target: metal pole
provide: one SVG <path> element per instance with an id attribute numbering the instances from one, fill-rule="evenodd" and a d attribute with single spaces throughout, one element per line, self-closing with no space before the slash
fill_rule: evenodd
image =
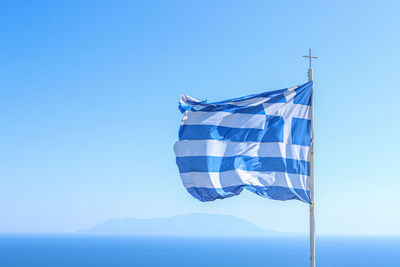
<path id="1" fill-rule="evenodd" d="M 314 105 L 313 100 L 314 98 L 313 93 L 312 97 L 311 114 L 312 118 L 311 127 L 311 138 L 312 136 L 311 142 L 310 165 L 310 180 L 309 184 L 310 188 L 310 197 L 311 201 L 310 208 L 310 214 L 309 218 L 310 224 L 310 266 L 315 267 L 315 222 L 314 209 L 315 205 L 314 200 L 314 114 L 313 107 Z M 313 57 L 311 53 L 311 49 L 309 49 L 309 55 L 304 57 L 309 58 L 308 80 L 309 82 L 313 81 L 313 72 L 311 63 L 313 58 L 316 59 L 319 57 Z M 314 91 L 314 82 L 312 88 Z"/>
<path id="2" fill-rule="evenodd" d="M 314 113 L 313 108 L 314 104 L 313 97 L 314 99 L 313 93 L 312 98 L 312 103 L 311 107 L 312 111 L 311 118 L 312 118 L 311 127 L 311 137 L 312 135 L 311 144 L 310 167 L 310 198 L 311 198 L 309 222 L 310 224 L 310 266 L 315 267 L 315 225 L 314 204 L 315 206 L 314 199 Z M 311 53 L 311 49 L 309 49 L 309 53 L 308 57 L 309 59 L 308 80 L 309 82 L 313 81 L 313 72 L 311 63 L 312 59 L 318 57 L 312 57 Z M 312 88 L 314 91 L 314 83 Z"/>
<path id="3" fill-rule="evenodd" d="M 310 209 L 310 260 L 310 265 L 311 267 L 315 267 L 315 226 L 314 205 L 315 205 L 314 200 L 314 120 L 313 103 L 313 99 L 312 100 L 312 108 L 311 106 L 312 111 L 311 134 L 312 138 L 311 145 L 310 174 L 310 196 L 311 200 Z M 313 81 L 313 75 L 311 67 L 308 71 L 308 75 L 309 81 Z M 313 84 L 313 88 L 314 90 L 314 86 Z"/>

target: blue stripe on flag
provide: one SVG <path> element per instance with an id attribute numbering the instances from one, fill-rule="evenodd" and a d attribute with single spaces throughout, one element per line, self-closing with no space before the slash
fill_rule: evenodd
<path id="1" fill-rule="evenodd" d="M 230 104 L 222 105 L 215 105 L 209 104 L 209 105 L 205 107 L 200 109 L 193 107 L 189 110 L 192 111 L 203 111 L 214 112 L 221 111 L 233 113 L 252 114 L 265 114 L 264 107 L 265 106 L 261 105 L 249 106 L 250 107 L 245 106 L 229 105 Z"/>
<path id="2" fill-rule="evenodd" d="M 184 105 L 180 102 L 179 107 L 179 108 L 183 114 L 186 111 L 212 111 L 210 112 L 221 111 L 234 113 L 255 114 L 264 114 L 264 108 L 262 104 L 260 105 L 248 106 L 244 106 L 229 104 L 206 104 L 206 106 L 190 106 Z M 282 95 L 283 96 L 277 96 L 268 100 L 262 103 L 284 103 L 286 102 L 286 98 Z"/>
<path id="3" fill-rule="evenodd" d="M 266 97 L 266 101 L 263 103 L 285 103 L 286 99 L 283 93 L 287 92 L 289 89 L 283 89 L 279 90 L 273 91 L 237 98 L 221 101 L 217 102 L 207 103 L 207 101 L 188 101 L 187 99 L 189 105 L 182 104 L 180 101 L 179 108 L 182 113 L 186 111 L 219 111 L 232 112 L 252 114 L 262 114 L 261 105 L 258 110 L 251 107 L 246 107 L 238 105 L 235 105 L 235 102 L 240 103 L 241 101 L 250 100 L 256 98 Z M 309 82 L 300 86 L 295 89 L 296 95 L 294 99 L 294 104 L 299 104 L 311 106 L 312 86 L 312 82 Z"/>
<path id="4" fill-rule="evenodd" d="M 177 157 L 176 160 L 180 173 L 195 172 L 223 172 L 231 170 L 240 170 L 266 172 L 284 172 L 302 175 L 309 175 L 309 162 L 303 160 L 287 159 L 279 157 L 254 157 L 238 155 L 239 156 L 227 157 L 203 156 L 197 156 Z"/>
<path id="5" fill-rule="evenodd" d="M 284 122 L 282 117 L 276 116 L 267 116 L 264 129 L 246 128 L 234 128 L 222 126 L 210 125 L 181 125 L 179 132 L 179 140 L 204 140 L 208 139 L 241 142 L 283 142 L 283 130 Z"/>
<path id="6" fill-rule="evenodd" d="M 221 188 L 215 188 L 193 187 L 187 188 L 187 191 L 194 197 L 204 202 L 208 201 L 212 201 L 216 199 L 222 199 L 238 195 L 241 193 L 244 188 L 259 195 L 268 198 L 278 200 L 285 200 L 296 199 L 311 204 L 309 191 L 298 189 L 293 189 L 285 187 L 275 186 L 263 187 L 265 186 L 243 185 L 233 186 Z"/>
<path id="7" fill-rule="evenodd" d="M 260 97 L 269 98 L 274 98 L 277 96 L 282 96 L 282 94 L 288 90 L 287 88 L 285 89 L 281 89 L 273 91 L 265 92 L 262 93 L 245 96 L 244 97 L 234 98 L 226 100 L 216 102 L 208 103 L 209 104 L 216 104 L 216 105 L 229 103 L 230 102 L 240 102 L 246 100 L 248 100 Z M 199 103 L 208 104 L 204 101 L 201 101 L 203 102 L 199 102 Z"/>
<path id="8" fill-rule="evenodd" d="M 291 132 L 292 134 L 292 143 L 300 145 L 309 146 L 311 142 L 311 120 L 305 119 L 296 118 L 292 118 Z"/>
<path id="9" fill-rule="evenodd" d="M 295 88 L 296 94 L 294 100 L 294 104 L 300 104 L 304 105 L 311 106 L 312 102 L 312 82 L 309 82 L 300 87 L 296 89 Z"/>
<path id="10" fill-rule="evenodd" d="M 180 101 L 179 108 L 183 114 L 186 111 L 209 111 L 213 112 L 220 111 L 235 113 L 254 114 L 264 114 L 264 108 L 262 104 L 258 105 L 251 106 L 235 105 L 235 102 L 240 103 L 240 101 L 249 100 L 256 98 L 266 97 L 264 103 L 285 103 L 287 98 L 282 94 L 288 90 L 286 89 L 271 92 L 263 93 L 251 96 L 252 97 L 246 97 L 217 102 L 209 103 L 205 101 L 201 101 L 197 102 L 190 101 L 192 105 L 184 105 Z"/>

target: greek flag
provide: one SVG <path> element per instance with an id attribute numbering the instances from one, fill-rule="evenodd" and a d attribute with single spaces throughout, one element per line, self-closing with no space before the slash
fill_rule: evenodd
<path id="1" fill-rule="evenodd" d="M 313 86 L 312 81 L 299 86 L 212 103 L 197 100 L 189 96 L 182 95 L 179 106 L 183 116 L 179 133 L 179 138 L 174 147 L 177 163 L 182 181 L 184 186 L 190 194 L 201 201 L 209 201 L 239 195 L 244 188 L 263 197 L 279 200 L 295 199 L 311 204 L 309 189 L 310 165 L 310 151 L 312 136 L 312 94 Z"/>

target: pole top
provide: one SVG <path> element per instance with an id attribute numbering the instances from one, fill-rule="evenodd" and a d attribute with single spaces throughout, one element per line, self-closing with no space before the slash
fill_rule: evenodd
<path id="1" fill-rule="evenodd" d="M 309 63 L 308 76 L 308 80 L 311 81 L 313 80 L 312 62 L 312 59 L 318 59 L 318 57 L 312 56 L 311 49 L 310 47 L 309 51 L 309 55 L 307 56 L 302 55 L 304 56 L 302 57 L 309 58 Z"/>

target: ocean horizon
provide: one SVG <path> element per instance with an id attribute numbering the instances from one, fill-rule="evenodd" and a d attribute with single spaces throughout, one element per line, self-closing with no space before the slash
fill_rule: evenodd
<path id="1" fill-rule="evenodd" d="M 68 234 L 0 234 L 0 266 L 136 266 L 294 266 L 298 267 L 309 266 L 309 240 L 307 235 L 299 235 L 241 236 L 143 236 Z M 350 236 L 318 235 L 316 242 L 316 262 L 318 266 L 400 266 L 400 236 Z"/>

